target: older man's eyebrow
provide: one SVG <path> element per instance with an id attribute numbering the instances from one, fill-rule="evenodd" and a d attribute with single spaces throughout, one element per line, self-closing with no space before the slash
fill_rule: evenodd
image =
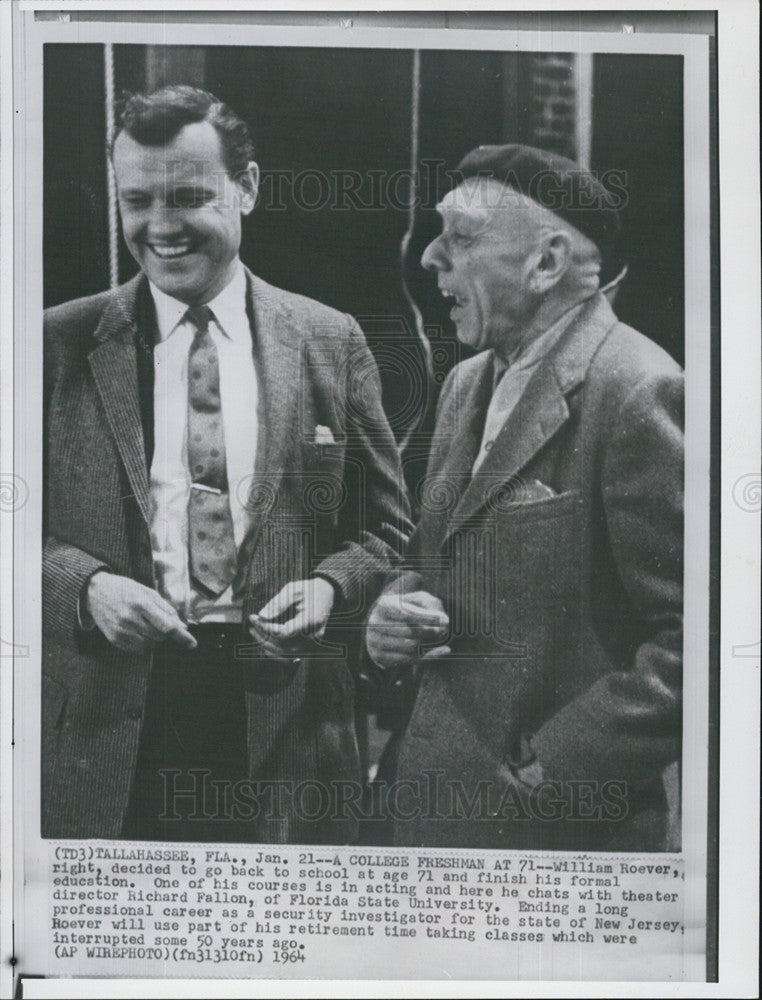
<path id="1" fill-rule="evenodd" d="M 446 216 L 451 218 L 467 220 L 469 217 L 469 213 L 463 209 L 463 207 L 453 202 L 441 202 L 436 205 L 436 210 L 443 218 Z"/>
<path id="2" fill-rule="evenodd" d="M 477 208 L 464 209 L 461 205 L 446 204 L 440 212 L 444 228 L 457 228 L 474 234 L 481 231 L 490 224 L 490 213 Z"/>

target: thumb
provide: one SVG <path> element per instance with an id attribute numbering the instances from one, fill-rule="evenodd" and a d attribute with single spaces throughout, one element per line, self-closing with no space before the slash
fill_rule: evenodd
<path id="1" fill-rule="evenodd" d="M 432 660 L 442 658 L 452 653 L 450 646 L 439 646 L 427 651 L 421 656 L 421 660 Z"/>
<path id="2" fill-rule="evenodd" d="M 433 626 L 445 628 L 449 623 L 449 618 L 441 602 L 437 597 L 425 592 L 416 592 L 400 596 L 400 606 L 416 619 L 427 622 Z"/>
<path id="3" fill-rule="evenodd" d="M 280 617 L 287 610 L 296 603 L 297 597 L 291 584 L 287 584 L 260 610 L 258 616 L 264 619 L 274 619 Z"/>
<path id="4" fill-rule="evenodd" d="M 419 590 L 407 593 L 400 594 L 400 601 L 426 610 L 439 610 L 443 607 L 441 601 L 437 597 L 426 591 Z"/>

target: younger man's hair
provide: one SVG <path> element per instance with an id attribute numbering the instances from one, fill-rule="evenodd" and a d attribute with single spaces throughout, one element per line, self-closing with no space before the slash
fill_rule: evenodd
<path id="1" fill-rule="evenodd" d="M 164 87 L 149 94 L 135 93 L 125 98 L 110 145 L 112 155 L 116 139 L 123 131 L 143 146 L 164 146 L 171 142 L 184 126 L 194 123 L 208 121 L 216 130 L 220 138 L 223 160 L 231 179 L 236 180 L 245 172 L 254 157 L 254 148 L 247 124 L 228 106 L 211 93 L 185 84 Z"/>

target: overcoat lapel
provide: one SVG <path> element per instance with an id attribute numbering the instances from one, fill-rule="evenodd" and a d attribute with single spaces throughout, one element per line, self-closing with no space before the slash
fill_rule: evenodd
<path id="1" fill-rule="evenodd" d="M 486 412 L 491 397 L 494 369 L 491 352 L 484 352 L 466 379 L 462 376 L 463 368 L 455 372 L 455 382 L 446 414 L 442 414 L 433 446 L 431 465 L 433 474 L 447 477 L 459 486 L 459 493 L 464 489 L 471 476 L 471 470 L 480 448 Z"/>
<path id="2" fill-rule="evenodd" d="M 494 369 L 491 352 L 486 351 L 471 364 L 456 369 L 448 403 L 439 414 L 436 430 L 431 445 L 427 475 L 421 486 L 422 523 L 429 538 L 444 539 L 454 512 L 471 478 L 471 471 L 480 447 L 486 410 L 490 399 L 494 374 Z"/>
<path id="3" fill-rule="evenodd" d="M 617 320 L 603 296 L 595 295 L 573 321 L 558 343 L 533 374 L 518 404 L 507 419 L 488 454 L 460 498 L 449 524 L 448 535 L 462 525 L 488 503 L 496 488 L 519 474 L 568 420 L 570 414 L 566 396 L 584 380 L 590 361 L 601 342 Z"/>
<path id="4" fill-rule="evenodd" d="M 135 279 L 120 287 L 104 313 L 94 335 L 99 344 L 89 353 L 89 363 L 98 392 L 137 504 L 145 520 L 149 520 L 149 488 L 145 446 L 139 399 L 137 348 L 137 300 L 143 277 L 139 274 Z"/>
<path id="5" fill-rule="evenodd" d="M 488 502 L 495 489 L 518 474 L 567 420 L 570 413 L 564 396 L 557 384 L 552 367 L 548 366 L 545 371 L 538 371 L 531 379 L 519 403 L 509 416 L 486 457 L 469 483 L 454 512 L 451 524 L 451 530 L 463 524 Z"/>

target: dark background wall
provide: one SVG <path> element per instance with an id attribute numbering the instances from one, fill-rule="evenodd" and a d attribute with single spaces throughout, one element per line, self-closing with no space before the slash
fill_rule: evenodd
<path id="1" fill-rule="evenodd" d="M 422 360 L 402 279 L 406 278 L 433 342 L 445 348 L 434 355 L 440 377 L 462 354 L 431 277 L 419 268 L 419 254 L 438 226 L 433 205 L 449 186 L 447 173 L 468 150 L 481 143 L 528 142 L 574 153 L 572 136 L 565 131 L 572 83 L 560 56 L 474 51 L 423 51 L 420 58 L 417 210 L 406 257 L 402 260 L 399 246 L 408 226 L 413 54 L 410 50 L 144 46 L 114 46 L 115 93 L 180 81 L 202 85 L 232 105 L 251 125 L 264 178 L 260 206 L 245 224 L 241 257 L 256 273 L 275 284 L 319 299 L 359 318 L 380 361 L 387 405 L 400 437 L 415 417 L 408 405 Z M 617 313 L 682 360 L 684 339 L 682 58 L 676 56 L 594 56 L 591 168 L 626 172 L 628 201 L 623 213 L 630 272 L 617 301 Z M 44 297 L 46 306 L 108 287 L 103 46 L 54 44 L 45 49 L 44 194 Z M 353 194 L 336 200 L 337 185 L 352 172 L 360 180 Z M 120 244 L 120 280 L 130 278 L 136 266 Z M 394 364 L 401 352 L 411 360 L 407 365 Z"/>

